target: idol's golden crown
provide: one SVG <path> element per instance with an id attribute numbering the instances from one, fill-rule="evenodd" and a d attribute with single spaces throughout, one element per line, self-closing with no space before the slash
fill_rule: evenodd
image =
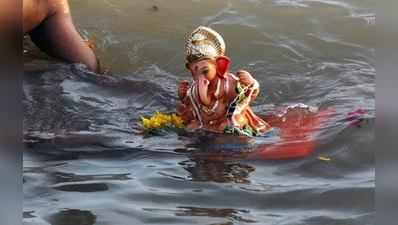
<path id="1" fill-rule="evenodd" d="M 186 59 L 189 63 L 203 58 L 213 58 L 219 56 L 225 55 L 225 43 L 221 35 L 212 29 L 204 26 L 200 26 L 194 30 L 189 36 L 186 42 L 185 48 L 186 52 Z"/>

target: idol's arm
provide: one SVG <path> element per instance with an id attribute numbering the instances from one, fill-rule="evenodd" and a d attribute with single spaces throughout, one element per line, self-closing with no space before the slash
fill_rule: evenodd
<path id="1" fill-rule="evenodd" d="M 261 133 L 265 132 L 271 128 L 271 127 L 267 122 L 263 120 L 255 114 L 252 110 L 249 103 L 253 102 L 258 95 L 259 93 L 259 86 L 260 88 L 258 81 L 253 78 L 247 71 L 238 71 L 237 75 L 239 79 L 239 82 L 246 91 L 245 92 L 245 96 L 246 96 L 243 101 L 239 104 L 238 109 L 242 111 L 241 112 L 245 111 L 246 117 L 247 120 L 251 127 L 258 132 Z M 239 115 L 235 115 L 238 117 L 233 119 L 235 120 L 235 121 L 239 119 Z"/>
<path id="2" fill-rule="evenodd" d="M 260 88 L 258 81 L 254 79 L 250 73 L 246 71 L 242 70 L 241 70 L 237 72 L 237 77 L 239 78 L 239 82 L 242 86 L 243 88 L 247 88 L 247 90 L 245 93 L 247 101 L 246 104 L 248 104 L 256 99 L 259 94 L 259 86 Z"/>
<path id="3" fill-rule="evenodd" d="M 180 82 L 178 86 L 178 94 L 177 92 L 180 101 L 181 101 L 177 106 L 177 115 L 181 117 L 184 121 L 185 124 L 189 124 L 194 118 L 192 107 L 188 96 L 189 82 L 185 80 L 184 80 Z"/>

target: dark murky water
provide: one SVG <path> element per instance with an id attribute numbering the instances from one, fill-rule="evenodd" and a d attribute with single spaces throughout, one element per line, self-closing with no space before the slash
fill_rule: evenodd
<path id="1" fill-rule="evenodd" d="M 99 57 L 112 69 L 114 76 L 104 77 L 89 73 L 81 65 L 66 65 L 49 60 L 35 49 L 27 45 L 25 55 L 24 100 L 25 114 L 24 124 L 26 148 L 24 152 L 24 224 L 78 225 L 101 224 L 121 225 L 134 224 L 201 224 L 358 225 L 374 224 L 374 151 L 372 147 L 375 111 L 375 71 L 374 64 L 375 28 L 374 1 L 290 0 L 258 1 L 254 0 L 208 1 L 183 1 L 71 0 L 72 12 L 81 32 L 88 37 L 96 39 Z M 189 77 L 184 69 L 183 46 L 185 35 L 200 24 L 210 25 L 223 35 L 227 43 L 227 53 L 233 60 L 233 69 L 246 68 L 260 81 L 263 94 L 256 99 L 255 112 L 263 113 L 296 103 L 322 108 L 333 107 L 337 114 L 322 125 L 316 139 L 316 150 L 308 157 L 292 160 L 267 160 L 239 155 L 214 157 L 203 153 L 207 143 L 197 145 L 197 138 L 171 133 L 161 136 L 143 136 L 136 125 L 140 116 L 159 111 L 174 112 L 176 101 L 175 91 L 177 80 Z M 359 109 L 367 111 L 363 121 L 355 126 L 345 119 L 348 113 Z M 328 157 L 330 161 L 319 160 L 318 156 Z"/>

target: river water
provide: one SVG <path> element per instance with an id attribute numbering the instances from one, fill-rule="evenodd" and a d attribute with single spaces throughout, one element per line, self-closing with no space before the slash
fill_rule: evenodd
<path id="1" fill-rule="evenodd" d="M 24 224 L 80 225 L 99 224 L 121 225 L 136 224 L 199 224 L 352 225 L 375 225 L 374 193 L 375 189 L 375 148 L 372 147 L 375 115 L 375 0 L 232 0 L 228 1 L 178 0 L 70 0 L 73 17 L 82 35 L 96 41 L 98 57 L 113 75 L 106 77 L 87 72 L 82 65 L 68 65 L 47 57 L 25 40 L 24 47 L 25 74 L 24 79 L 24 127 L 26 148 L 23 157 Z M 184 38 L 199 25 L 211 26 L 222 34 L 227 44 L 227 54 L 232 60 L 232 71 L 242 68 L 251 72 L 261 85 L 261 94 L 254 104 L 254 111 L 261 113 L 299 103 L 318 108 L 334 108 L 335 116 L 322 125 L 316 137 L 316 147 L 310 155 L 299 159 L 269 160 L 252 157 L 209 157 L 201 153 L 206 143 L 196 144 L 195 137 L 177 135 L 172 132 L 162 135 L 143 135 L 137 123 L 140 117 L 157 111 L 174 112 L 176 103 L 176 85 L 178 80 L 190 78 L 184 66 Z M 353 124 L 345 119 L 349 113 L 358 110 L 365 112 L 360 123 Z"/>

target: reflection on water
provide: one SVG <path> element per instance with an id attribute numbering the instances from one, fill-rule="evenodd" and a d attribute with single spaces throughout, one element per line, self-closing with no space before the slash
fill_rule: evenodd
<path id="1" fill-rule="evenodd" d="M 281 225 L 374 224 L 374 150 L 370 144 L 374 139 L 373 131 L 375 118 L 374 15 L 374 0 L 300 0 L 282 1 L 232 0 L 224 1 L 194 0 L 190 1 L 70 0 L 73 16 L 82 34 L 95 40 L 98 46 L 97 53 L 105 65 L 111 68 L 113 76 L 101 76 L 88 72 L 80 65 L 66 65 L 44 56 L 25 39 L 24 46 L 25 75 L 24 80 L 24 139 L 26 146 L 24 153 L 24 224 L 58 224 L 110 224 L 114 225 L 137 224 L 276 224 Z M 177 80 L 189 78 L 184 66 L 183 48 L 185 35 L 200 24 L 209 25 L 222 33 L 227 43 L 227 53 L 232 59 L 232 70 L 247 69 L 257 78 L 261 86 L 261 93 L 253 107 L 254 111 L 272 121 L 277 131 L 271 135 L 255 139 L 211 134 L 166 133 L 161 135 L 143 135 L 137 123 L 140 118 L 156 111 L 175 112 Z"/>
<path id="2" fill-rule="evenodd" d="M 47 220 L 50 224 L 55 225 L 77 225 L 75 224 L 84 225 L 92 225 L 96 223 L 96 216 L 94 215 L 89 211 L 85 211 L 73 209 L 68 209 L 70 210 L 64 210 L 57 213 L 53 215 L 49 216 L 48 220 Z"/>
<path id="3" fill-rule="evenodd" d="M 249 219 L 247 219 L 242 216 L 239 215 L 241 214 L 245 214 L 249 212 L 245 210 L 239 210 L 224 208 L 208 208 L 186 207 L 178 207 L 176 214 L 176 216 L 195 216 L 214 217 L 227 218 L 232 220 L 232 221 L 248 223 L 256 223 L 257 221 Z"/>
<path id="4" fill-rule="evenodd" d="M 197 159 L 191 158 L 191 160 L 181 162 L 180 165 L 190 173 L 190 177 L 192 181 L 206 181 L 224 183 L 250 183 L 249 174 L 256 169 L 252 166 L 243 164 L 235 162 L 213 161 L 215 160 Z"/>

